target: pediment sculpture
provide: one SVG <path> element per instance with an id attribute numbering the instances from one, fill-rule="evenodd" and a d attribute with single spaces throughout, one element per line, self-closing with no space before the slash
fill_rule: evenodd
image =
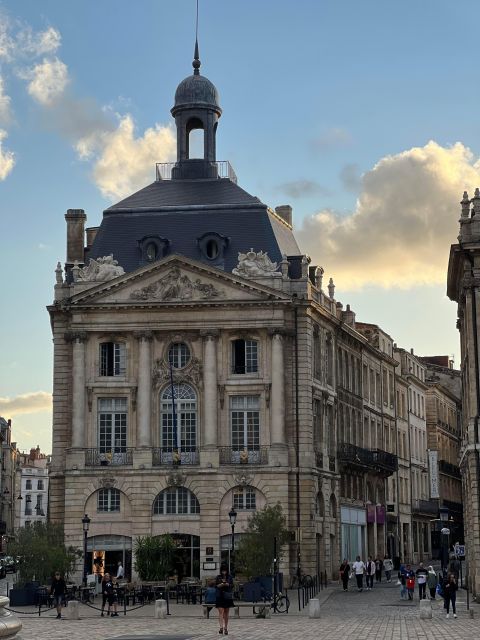
<path id="1" fill-rule="evenodd" d="M 252 249 L 245 253 L 238 252 L 238 266 L 232 270 L 233 274 L 246 278 L 267 277 L 281 277 L 281 274 L 275 270 L 277 270 L 277 263 L 270 260 L 267 253 L 262 251 L 256 252 Z"/>
<path id="2" fill-rule="evenodd" d="M 134 291 L 130 294 L 130 298 L 134 300 L 148 300 L 173 301 L 211 299 L 221 295 L 222 291 L 214 287 L 214 285 L 209 283 L 203 283 L 200 279 L 192 280 L 186 274 L 182 274 L 178 267 L 173 267 L 163 278 L 140 289 Z"/>
<path id="3" fill-rule="evenodd" d="M 174 384 L 189 383 L 200 386 L 203 372 L 202 364 L 198 358 L 192 357 L 188 364 L 183 369 L 173 369 L 171 374 L 170 369 L 166 361 L 162 359 L 156 360 L 153 370 L 152 379 L 154 383 L 162 383 L 165 381 L 170 380 L 172 375 Z"/>
<path id="4" fill-rule="evenodd" d="M 125 274 L 124 270 L 113 257 L 112 253 L 111 255 L 97 258 L 97 259 L 90 258 L 89 264 L 77 271 L 77 281 L 82 282 L 105 282 Z"/>

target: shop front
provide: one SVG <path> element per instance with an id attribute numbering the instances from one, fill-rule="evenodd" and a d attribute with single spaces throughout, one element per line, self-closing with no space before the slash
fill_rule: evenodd
<path id="1" fill-rule="evenodd" d="M 177 580 L 180 582 L 185 578 L 200 578 L 200 537 L 195 535 L 175 533 L 170 534 L 174 541 L 175 546 L 173 566 Z"/>
<path id="2" fill-rule="evenodd" d="M 358 556 L 365 560 L 366 554 L 366 510 L 353 507 L 341 506 L 341 538 L 342 558 L 347 558 L 350 562 Z"/>
<path id="3" fill-rule="evenodd" d="M 92 536 L 87 539 L 87 566 L 89 569 L 89 573 L 94 574 L 101 579 L 104 574 L 108 572 L 113 576 L 117 575 L 118 562 L 122 562 L 126 578 L 130 580 L 132 573 L 132 541 L 131 537 L 110 534 Z"/>

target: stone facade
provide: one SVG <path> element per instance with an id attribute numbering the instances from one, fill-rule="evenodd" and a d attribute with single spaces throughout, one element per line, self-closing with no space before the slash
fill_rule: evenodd
<path id="1" fill-rule="evenodd" d="M 48 515 L 48 472 L 49 456 L 41 452 L 39 447 L 31 449 L 29 453 L 23 453 L 17 452 L 15 474 L 15 491 L 16 501 L 15 528 L 29 526 L 36 522 L 46 522 Z"/>

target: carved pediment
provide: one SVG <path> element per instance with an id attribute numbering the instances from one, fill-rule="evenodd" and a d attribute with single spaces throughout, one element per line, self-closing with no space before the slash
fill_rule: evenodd
<path id="1" fill-rule="evenodd" d="M 190 383 L 200 387 L 203 373 L 202 364 L 198 358 L 192 357 L 186 367 L 179 369 L 173 369 L 171 375 L 170 368 L 164 359 L 160 359 L 156 360 L 153 370 L 152 377 L 154 384 L 160 385 L 167 380 L 170 381 L 172 375 L 174 384 Z"/>
<path id="2" fill-rule="evenodd" d="M 194 279 L 183 273 L 178 266 L 173 266 L 167 274 L 146 286 L 135 290 L 130 295 L 130 299 L 146 301 L 148 300 L 169 301 L 202 300 L 207 300 L 217 298 L 223 294 L 222 290 L 209 283 L 203 281 L 199 278 Z"/>

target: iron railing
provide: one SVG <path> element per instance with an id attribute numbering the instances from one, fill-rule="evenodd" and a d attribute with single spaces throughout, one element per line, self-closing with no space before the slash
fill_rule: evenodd
<path id="1" fill-rule="evenodd" d="M 373 462 L 375 466 L 381 470 L 387 471 L 392 473 L 398 469 L 398 457 L 394 454 L 378 449 L 372 450 L 373 456 Z"/>
<path id="2" fill-rule="evenodd" d="M 241 449 L 241 450 L 231 447 L 219 447 L 219 458 L 220 464 L 251 465 L 264 465 L 268 464 L 268 447 L 260 447 L 249 449 Z"/>
<path id="3" fill-rule="evenodd" d="M 419 513 L 427 515 L 432 515 L 437 517 L 439 512 L 439 508 L 438 501 L 430 500 L 414 499 L 412 505 L 412 511 L 415 513 Z"/>
<path id="4" fill-rule="evenodd" d="M 215 162 L 211 162 L 212 165 L 216 165 L 218 174 L 217 178 L 228 178 L 237 185 L 237 176 L 232 166 L 229 161 L 217 161 Z M 172 180 L 172 170 L 177 166 L 177 162 L 171 162 L 167 163 L 156 163 L 156 181 L 165 180 Z"/>
<path id="5" fill-rule="evenodd" d="M 85 449 L 85 466 L 119 466 L 132 465 L 133 461 L 133 448 L 123 448 L 120 450 L 106 451 L 102 451 L 99 449 Z"/>
<path id="6" fill-rule="evenodd" d="M 188 447 L 187 450 L 172 448 L 174 447 L 162 447 L 152 449 L 152 466 L 170 466 L 193 465 L 199 465 L 199 452 L 197 447 Z"/>
<path id="7" fill-rule="evenodd" d="M 373 470 L 390 475 L 398 469 L 398 459 L 396 455 L 379 449 L 367 449 L 348 443 L 340 443 L 337 452 L 338 457 L 341 461 L 355 466 Z"/>
<path id="8" fill-rule="evenodd" d="M 458 466 L 441 459 L 439 462 L 439 472 L 452 476 L 456 478 L 461 478 L 460 468 Z"/>

